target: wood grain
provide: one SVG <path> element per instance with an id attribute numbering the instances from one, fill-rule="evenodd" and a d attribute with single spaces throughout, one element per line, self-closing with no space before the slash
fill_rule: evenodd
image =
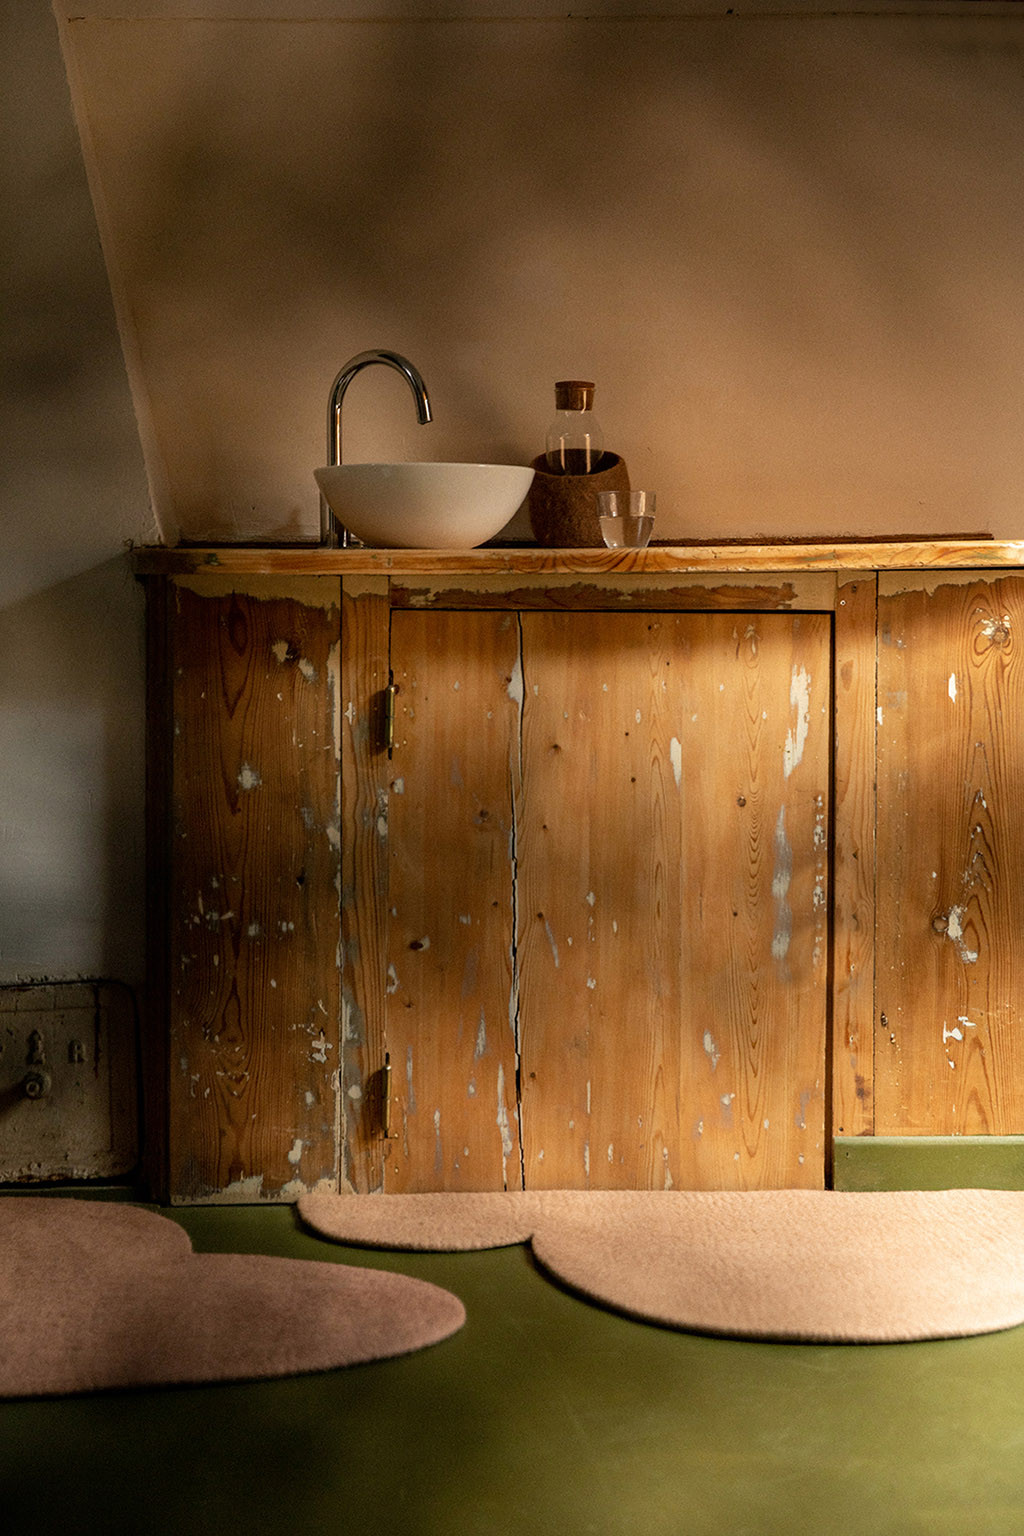
<path id="1" fill-rule="evenodd" d="M 1024 566 L 1024 541 L 999 541 L 973 536 L 959 538 L 776 543 L 659 545 L 642 551 L 583 549 L 551 550 L 517 546 L 456 551 L 359 549 L 333 550 L 310 547 L 271 548 L 260 546 L 190 546 L 138 548 L 132 552 L 133 569 L 139 574 L 234 573 L 268 573 L 320 575 L 519 572 L 540 574 L 562 572 L 634 573 L 720 571 L 725 573 L 751 571 L 774 573 L 828 569 L 845 571 L 1014 567 Z"/>
<path id="2" fill-rule="evenodd" d="M 822 1183 L 827 902 L 829 623 L 825 616 L 712 615 L 524 615 L 524 764 L 519 824 L 523 1122 L 526 1183 L 533 1187 L 764 1187 Z"/>
<path id="3" fill-rule="evenodd" d="M 311 587 L 309 604 L 239 592 L 213 599 L 177 588 L 170 618 L 174 721 L 169 958 L 170 1018 L 169 1160 L 171 1196 L 176 1200 L 293 1198 L 300 1189 L 336 1183 L 338 1147 L 336 1084 L 340 1038 L 336 954 L 338 939 L 337 751 L 334 720 L 333 663 L 337 648 L 337 581 Z"/>
<path id="4" fill-rule="evenodd" d="M 139 1046 L 143 1128 L 141 1173 L 148 1196 L 162 1205 L 170 1202 L 169 1132 L 170 938 L 173 874 L 172 764 L 174 745 L 173 652 L 174 626 L 173 583 L 161 577 L 146 580 L 146 975 Z"/>
<path id="5" fill-rule="evenodd" d="M 387 1044 L 392 1060 L 392 1130 L 385 1185 L 391 1191 L 521 1188 L 517 1090 L 518 995 L 513 933 L 517 850 L 512 806 L 513 780 L 518 773 L 521 699 L 517 616 L 485 613 L 424 614 L 399 611 L 392 619 L 392 666 L 398 690 L 388 818 L 390 920 L 387 977 Z"/>
<path id="6" fill-rule="evenodd" d="M 392 607 L 430 609 L 492 608 L 574 610 L 622 612 L 652 610 L 831 610 L 835 600 L 835 573 L 827 571 L 798 572 L 774 582 L 759 574 L 734 573 L 724 580 L 718 572 L 694 572 L 681 582 L 674 573 L 652 572 L 644 575 L 613 573 L 607 576 L 553 573 L 526 582 L 501 574 L 464 575 L 460 578 L 391 579 Z"/>
<path id="7" fill-rule="evenodd" d="M 880 584 L 879 627 L 878 1013 L 875 1128 L 878 1134 L 1017 1134 L 1024 1131 L 1023 930 L 1020 913 L 1024 851 L 1024 647 L 1024 579 L 984 577 L 974 579 L 933 579 L 926 585 L 894 576 Z"/>
<path id="8" fill-rule="evenodd" d="M 344 1137 L 341 1176 L 343 1188 L 365 1194 L 382 1188 L 386 1147 L 383 1135 L 384 1062 L 386 1047 L 387 850 L 386 824 L 390 773 L 384 734 L 383 695 L 388 683 L 389 609 L 386 582 L 342 583 L 340 716 L 341 888 L 341 941 L 342 1031 L 341 1092 Z"/>
<path id="9" fill-rule="evenodd" d="M 845 1136 L 869 1135 L 873 1130 L 875 861 L 876 617 L 877 579 L 873 572 L 861 572 L 838 586 L 835 621 L 833 920 L 834 951 L 830 1115 L 831 1134 Z"/>

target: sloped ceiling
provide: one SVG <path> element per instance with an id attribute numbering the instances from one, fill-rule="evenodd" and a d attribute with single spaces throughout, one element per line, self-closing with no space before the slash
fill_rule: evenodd
<path id="1" fill-rule="evenodd" d="M 659 491 L 660 534 L 673 537 L 989 531 L 1006 538 L 1024 535 L 1024 309 L 1019 298 L 1024 216 L 1024 16 L 1010 6 L 963 15 L 683 15 L 628 19 L 610 0 L 591 18 L 430 19 L 430 9 L 354 20 L 324 2 L 290 14 L 175 16 L 175 5 L 139 7 L 151 14 L 62 16 L 62 36 L 157 514 L 166 538 L 299 540 L 317 537 L 315 466 L 324 462 L 326 393 L 341 363 L 368 346 L 396 347 L 419 365 L 431 392 L 435 423 L 419 428 L 403 381 L 380 368 L 362 375 L 345 399 L 344 457 L 528 461 L 542 447 L 556 377 L 592 377 L 608 446 L 625 454 L 635 483 Z"/>

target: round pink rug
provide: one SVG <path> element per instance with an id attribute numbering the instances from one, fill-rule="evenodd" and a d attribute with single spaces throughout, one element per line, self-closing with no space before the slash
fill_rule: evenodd
<path id="1" fill-rule="evenodd" d="M 308 1195 L 299 1200 L 299 1215 L 321 1235 L 343 1242 L 413 1248 L 480 1248 L 530 1240 L 538 1261 L 566 1285 L 615 1310 L 663 1325 L 735 1337 L 796 1341 L 887 1342 L 951 1337 L 1002 1330 L 1024 1322 L 1024 1192 L 977 1190 L 866 1193 L 796 1190 L 738 1192 L 561 1191 L 390 1196 Z"/>
<path id="2" fill-rule="evenodd" d="M 430 1282 L 341 1264 L 255 1256 L 195 1254 L 184 1230 L 168 1218 L 126 1205 L 55 1198 L 18 1196 L 0 1199 L 0 1397 L 78 1393 L 100 1389 L 250 1379 L 332 1369 L 413 1351 L 451 1336 L 466 1319 L 461 1301 Z"/>

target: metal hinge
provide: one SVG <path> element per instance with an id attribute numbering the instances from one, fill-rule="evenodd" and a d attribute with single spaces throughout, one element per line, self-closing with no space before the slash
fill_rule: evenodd
<path id="1" fill-rule="evenodd" d="M 391 1061 L 390 1054 L 385 1052 L 381 1087 L 382 1101 L 381 1108 L 382 1132 L 385 1139 L 389 1139 L 391 1135 Z"/>

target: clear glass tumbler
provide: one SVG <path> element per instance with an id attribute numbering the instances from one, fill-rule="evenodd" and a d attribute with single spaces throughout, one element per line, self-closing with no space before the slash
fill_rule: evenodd
<path id="1" fill-rule="evenodd" d="M 626 492 L 617 491 L 601 492 L 597 495 L 599 519 L 605 545 L 609 548 L 646 548 L 653 532 L 656 497 L 655 493 L 639 490 Z"/>

